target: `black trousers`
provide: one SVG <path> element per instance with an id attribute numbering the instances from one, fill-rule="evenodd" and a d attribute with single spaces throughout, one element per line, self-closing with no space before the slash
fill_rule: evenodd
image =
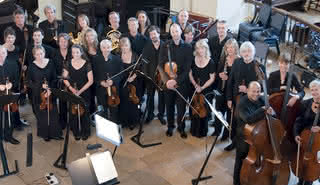
<path id="1" fill-rule="evenodd" d="M 175 104 L 177 107 L 177 117 L 178 131 L 184 131 L 185 127 L 185 123 L 182 119 L 186 109 L 186 103 L 175 91 L 171 90 L 166 90 L 165 93 L 165 101 L 167 113 L 168 130 L 169 129 L 174 129 L 175 127 L 174 123 L 175 109 Z M 187 89 L 182 89 L 181 87 L 182 90 L 179 89 L 179 92 L 185 97 L 187 97 Z"/>
<path id="2" fill-rule="evenodd" d="M 0 133 L 1 131 L 0 135 L 2 139 L 10 139 L 12 137 L 13 131 L 13 123 L 16 122 L 13 116 L 13 113 L 10 113 L 10 122 L 11 122 L 9 125 L 8 112 L 5 112 L 1 110 L 0 113 Z"/>
<path id="3" fill-rule="evenodd" d="M 117 124 L 121 124 L 119 122 L 118 115 L 119 117 L 119 104 L 117 107 L 113 107 L 106 105 L 103 106 L 104 110 L 103 113 L 100 115 L 107 119 Z M 130 111 L 129 109 L 128 111 Z"/>
<path id="4" fill-rule="evenodd" d="M 234 169 L 233 180 L 233 184 L 236 185 L 240 185 L 240 173 L 243 162 L 243 160 L 247 157 L 249 149 L 249 145 L 241 138 L 240 137 L 236 143 L 236 156 Z M 237 136 L 236 138 L 238 138 Z"/>
<path id="5" fill-rule="evenodd" d="M 313 183 L 314 182 L 306 181 L 302 180 L 304 179 L 299 179 L 299 181 L 298 185 L 312 185 Z"/>
<path id="6" fill-rule="evenodd" d="M 152 86 L 147 86 L 147 100 L 148 104 L 147 106 L 149 109 L 149 113 L 148 117 L 153 117 L 154 115 L 154 99 L 156 88 Z M 164 91 L 162 91 L 158 90 L 158 106 L 159 116 L 162 116 L 163 118 L 165 111 L 165 95 Z"/>

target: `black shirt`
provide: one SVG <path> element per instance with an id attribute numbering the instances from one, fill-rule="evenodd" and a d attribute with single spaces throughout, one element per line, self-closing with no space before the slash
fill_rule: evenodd
<path id="1" fill-rule="evenodd" d="M 225 37 L 225 39 L 220 42 L 218 34 L 217 36 L 214 36 L 210 38 L 208 42 L 210 49 L 211 54 L 211 58 L 216 62 L 217 62 L 217 64 L 220 59 L 221 53 L 223 48 L 225 44 L 230 38 L 228 35 Z"/>
<path id="2" fill-rule="evenodd" d="M 54 22 L 52 23 L 51 23 L 47 20 L 45 20 L 39 23 L 39 28 L 41 28 L 44 32 L 44 34 L 43 43 L 51 46 L 57 48 L 58 46 L 56 42 L 56 40 L 54 40 L 54 37 L 59 35 L 61 33 L 65 32 L 64 27 L 64 25 L 62 21 L 58 20 L 56 21 L 57 23 L 57 29 L 56 31 Z"/>
<path id="3" fill-rule="evenodd" d="M 56 74 L 59 76 L 61 76 L 63 71 L 63 67 L 71 60 L 71 52 L 69 48 L 67 52 L 66 58 L 63 57 L 60 51 L 60 49 L 55 49 L 57 50 L 54 50 L 53 56 L 53 60 L 56 70 Z"/>
<path id="4" fill-rule="evenodd" d="M 28 66 L 32 63 L 35 59 L 33 55 L 32 50 L 34 47 L 33 43 L 32 45 L 30 45 L 27 49 L 26 54 L 25 65 Z M 45 50 L 45 58 L 47 58 L 52 59 L 54 55 L 54 48 L 52 48 L 52 47 L 48 45 L 42 44 L 42 46 Z"/>
<path id="5" fill-rule="evenodd" d="M 140 56 L 141 55 L 145 45 L 147 41 L 147 38 L 143 35 L 139 33 L 134 37 L 129 34 L 131 33 L 127 33 L 126 35 L 129 39 L 131 43 L 131 47 L 133 52 L 134 52 L 138 55 Z"/>
<path id="6" fill-rule="evenodd" d="M 159 63 L 159 58 L 160 48 L 163 46 L 164 42 L 162 41 L 160 41 L 160 44 L 158 49 L 155 48 L 154 45 L 150 39 L 146 44 L 143 50 L 143 58 L 144 58 L 150 63 L 146 64 L 143 64 L 143 72 L 148 76 L 153 79 L 155 78 L 156 69 Z"/>
<path id="7" fill-rule="evenodd" d="M 12 61 L 9 61 L 8 57 L 7 59 L 6 57 L 4 64 L 2 65 L 0 65 L 0 84 L 5 84 L 7 79 L 12 83 L 12 89 L 15 90 L 18 88 L 19 80 L 18 76 L 19 72 L 17 66 L 15 65 L 11 65 Z"/>
<path id="8" fill-rule="evenodd" d="M 18 27 L 17 27 L 15 23 L 14 24 L 10 26 L 15 30 L 16 35 L 16 39 L 14 44 L 15 46 L 19 46 L 20 50 L 20 53 L 23 53 L 26 47 L 26 43 L 24 35 L 25 30 L 28 34 L 28 45 L 30 45 L 32 41 L 32 39 L 33 27 L 29 25 L 25 25 L 23 29 L 22 30 Z"/>

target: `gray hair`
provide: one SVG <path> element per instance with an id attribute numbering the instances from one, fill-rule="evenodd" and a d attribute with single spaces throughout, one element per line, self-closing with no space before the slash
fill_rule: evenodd
<path id="1" fill-rule="evenodd" d="M 318 79 L 313 80 L 309 85 L 309 88 L 311 88 L 315 86 L 320 87 L 320 80 Z"/>
<path id="2" fill-rule="evenodd" d="M 200 40 L 196 42 L 195 47 L 195 51 L 194 49 L 193 55 L 196 56 L 198 55 L 197 48 L 203 47 L 207 50 L 206 51 L 205 57 L 207 58 L 210 58 L 211 56 L 210 47 L 209 49 L 208 40 L 206 39 L 200 39 Z"/>
<path id="3" fill-rule="evenodd" d="M 240 48 L 240 56 L 242 52 L 249 49 L 251 50 L 253 55 L 252 58 L 253 60 L 255 55 L 256 50 L 255 52 L 255 46 L 249 41 L 247 41 L 243 43 Z"/>
<path id="4" fill-rule="evenodd" d="M 100 43 L 100 47 L 103 45 L 109 44 L 112 45 L 112 42 L 110 40 L 106 39 L 102 40 Z"/>
<path id="5" fill-rule="evenodd" d="M 138 27 L 139 24 L 137 18 L 134 17 L 130 17 L 127 22 L 128 25 L 130 21 L 131 22 L 135 22 L 137 25 Z"/>
<path id="6" fill-rule="evenodd" d="M 45 15 L 46 14 L 47 9 L 51 9 L 55 14 L 56 12 L 56 7 L 54 5 L 50 4 L 49 4 L 45 6 L 43 10 Z"/>

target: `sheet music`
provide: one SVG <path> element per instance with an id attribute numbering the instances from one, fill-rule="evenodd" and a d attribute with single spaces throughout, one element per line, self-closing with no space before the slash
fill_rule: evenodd
<path id="1" fill-rule="evenodd" d="M 107 152 L 99 153 L 98 153 L 90 155 L 90 159 L 95 173 L 99 184 L 101 184 L 109 181 L 113 179 L 118 177 L 118 174 L 114 165 L 110 151 L 105 151 Z"/>
<path id="2" fill-rule="evenodd" d="M 105 140 L 110 142 L 115 145 L 119 147 L 122 142 L 122 138 L 119 125 L 102 117 L 97 114 L 95 115 L 96 127 L 96 135 L 101 138 Z"/>

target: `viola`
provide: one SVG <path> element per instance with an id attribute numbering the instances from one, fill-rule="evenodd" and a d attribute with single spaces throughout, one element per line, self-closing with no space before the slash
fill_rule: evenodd
<path id="1" fill-rule="evenodd" d="M 299 151 L 300 152 L 296 154 L 297 156 L 298 161 L 294 160 L 291 163 L 294 174 L 300 178 L 304 179 L 306 181 L 313 181 L 317 180 L 320 176 L 320 165 L 318 155 L 319 150 L 320 152 L 320 134 L 318 131 L 317 133 L 313 132 L 309 129 L 304 129 L 300 135 L 301 139 L 301 147 Z M 317 126 L 319 119 L 320 109 L 320 105 L 314 102 L 312 104 L 312 111 L 316 113 L 316 116 L 313 122 L 313 126 Z"/>
<path id="2" fill-rule="evenodd" d="M 117 88 L 114 86 L 110 87 L 108 87 L 106 88 L 107 98 L 107 104 L 112 107 L 115 107 L 119 105 L 120 103 L 120 99 L 118 94 L 117 93 Z M 109 76 L 107 73 L 107 77 L 109 80 Z"/>
<path id="3" fill-rule="evenodd" d="M 136 94 L 136 88 L 133 84 L 129 84 L 128 86 L 129 94 L 129 100 L 135 104 L 139 104 L 140 101 Z"/>
<path id="4" fill-rule="evenodd" d="M 286 133 L 284 128 L 280 120 L 274 118 L 267 113 L 265 119 L 261 120 L 254 124 L 246 124 L 244 128 L 244 133 L 245 141 L 250 145 L 248 155 L 243 161 L 243 162 L 240 174 L 240 181 L 242 185 L 286 185 L 288 184 L 290 172 L 288 160 L 282 157 L 282 154 L 280 150 L 280 145 Z M 268 100 L 266 88 L 266 83 L 264 79 L 263 88 L 264 89 L 265 105 L 266 107 L 270 107 Z"/>
<path id="5" fill-rule="evenodd" d="M 48 90 L 45 90 L 45 89 L 40 93 L 41 101 L 40 106 L 40 110 L 44 110 L 46 109 L 50 111 L 51 109 L 52 111 L 53 106 L 51 100 L 51 95 L 48 96 Z M 44 84 L 48 84 L 45 78 L 44 80 Z"/>
<path id="6" fill-rule="evenodd" d="M 171 58 L 171 54 L 170 47 L 168 44 L 168 63 L 167 61 L 164 65 L 164 71 L 166 72 L 170 79 L 175 79 L 177 76 L 178 67 L 176 63 L 177 62 L 172 61 Z"/>
<path id="7" fill-rule="evenodd" d="M 74 115 L 80 114 L 81 117 L 83 115 L 85 111 L 83 107 L 84 106 L 82 106 L 78 104 L 72 104 L 71 107 L 71 113 Z M 75 82 L 74 87 L 76 90 L 77 88 L 77 86 Z"/>

